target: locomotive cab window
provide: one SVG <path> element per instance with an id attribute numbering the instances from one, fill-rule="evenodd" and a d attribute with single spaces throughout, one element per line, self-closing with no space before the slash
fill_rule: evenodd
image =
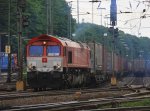
<path id="1" fill-rule="evenodd" d="M 29 55 L 32 56 L 42 56 L 43 54 L 43 46 L 30 46 L 29 51 Z"/>
<path id="2" fill-rule="evenodd" d="M 47 49 L 47 56 L 59 56 L 60 54 L 60 46 L 48 46 Z"/>

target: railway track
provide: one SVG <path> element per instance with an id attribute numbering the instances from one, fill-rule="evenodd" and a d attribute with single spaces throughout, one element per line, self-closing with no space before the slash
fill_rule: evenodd
<path id="1" fill-rule="evenodd" d="M 21 92 L 10 92 L 0 93 L 0 100 L 8 100 L 20 98 L 27 98 L 31 97 L 46 96 L 50 96 L 63 95 L 76 94 L 74 93 L 78 92 L 86 94 L 85 93 L 101 92 L 114 91 L 129 90 L 136 92 L 136 90 L 131 89 L 127 87 L 123 87 L 125 88 L 102 88 L 86 89 L 70 89 L 58 91 L 58 90 L 43 91 L 41 92 L 27 92 L 29 91 Z"/>
<path id="2" fill-rule="evenodd" d="M 93 108 L 98 108 L 99 105 L 111 105 L 115 103 L 113 102 L 118 103 L 128 102 L 135 101 L 140 101 L 147 98 L 150 98 L 150 96 L 144 96 L 142 97 L 124 97 L 118 98 L 110 97 L 106 98 L 90 99 L 86 101 L 76 101 L 64 102 L 54 103 L 38 104 L 31 105 L 15 106 L 9 107 L 1 109 L 1 111 L 40 111 L 44 110 L 57 111 L 67 111 L 65 110 L 73 111 L 83 109 L 85 110 Z M 115 111 L 129 110 L 127 109 L 131 110 L 136 109 L 144 111 L 141 109 L 146 109 L 150 108 L 150 106 L 143 106 L 143 107 L 121 108 L 113 108 L 114 110 Z M 107 111 L 107 110 L 109 111 L 113 111 L 111 107 L 111 109 L 106 108 L 108 109 L 104 110 L 106 109 L 97 109 L 92 111 Z M 91 111 L 90 109 L 89 111 Z"/>
<path id="3" fill-rule="evenodd" d="M 81 111 L 149 111 L 150 110 L 150 106 L 139 106 L 137 107 L 124 107 L 116 108 L 112 108 L 98 109 L 84 110 L 78 110 Z"/>

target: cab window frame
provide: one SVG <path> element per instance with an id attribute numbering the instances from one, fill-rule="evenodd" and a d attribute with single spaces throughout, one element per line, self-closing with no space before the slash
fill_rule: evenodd
<path id="1" fill-rule="evenodd" d="M 61 46 L 59 45 L 47 45 L 46 48 L 46 56 L 51 57 L 57 57 L 61 55 Z M 57 55 L 48 55 L 48 47 L 51 46 L 58 46 L 59 48 L 59 54 Z"/>
<path id="2" fill-rule="evenodd" d="M 44 54 L 44 46 L 42 45 L 30 45 L 28 49 L 29 49 L 28 51 L 29 55 L 29 57 L 42 57 Z M 31 47 L 33 46 L 41 46 L 42 48 L 42 52 L 41 56 L 34 55 L 32 56 L 30 52 L 30 48 Z"/>

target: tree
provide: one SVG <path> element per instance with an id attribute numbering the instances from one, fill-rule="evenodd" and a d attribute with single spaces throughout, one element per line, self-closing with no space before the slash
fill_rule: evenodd
<path id="1" fill-rule="evenodd" d="M 31 38 L 38 35 L 42 34 L 46 34 L 47 27 L 46 16 L 47 16 L 46 13 L 47 9 L 45 8 L 47 7 L 46 0 L 26 0 L 26 10 L 23 14 L 23 15 L 28 16 L 29 25 L 27 28 L 23 29 L 23 37 L 29 37 Z M 71 12 L 69 7 L 65 0 L 52 0 L 52 18 L 54 35 L 67 37 L 68 15 L 68 13 Z M 18 0 L 10 0 L 12 1 L 11 6 L 11 35 L 16 35 L 16 37 L 11 37 L 13 49 L 13 52 L 17 52 L 17 40 L 16 38 L 18 33 L 17 32 L 17 5 L 16 1 Z M 1 0 L 0 7 L 0 32 L 8 32 L 8 6 L 9 0 Z M 72 27 L 72 33 L 75 29 L 75 20 L 74 20 L 71 15 Z M 3 43 L 5 46 L 7 43 L 6 39 Z"/>
<path id="2" fill-rule="evenodd" d="M 28 7 L 27 8 L 27 12 L 29 16 L 29 19 L 30 25 L 28 30 L 31 32 L 29 32 L 31 37 L 41 34 L 45 34 L 47 29 L 46 14 L 47 9 L 46 8 L 46 0 L 42 1 L 42 0 L 31 1 L 33 0 L 27 0 Z M 66 4 L 65 0 L 51 0 L 52 6 L 52 17 L 53 33 L 54 35 L 67 37 L 67 32 L 68 16 L 68 10 L 70 10 L 67 3 Z M 74 32 L 74 30 L 75 20 L 72 17 L 72 28 Z"/>

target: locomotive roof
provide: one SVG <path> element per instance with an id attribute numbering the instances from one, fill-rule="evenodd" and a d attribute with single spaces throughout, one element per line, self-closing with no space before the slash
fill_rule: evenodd
<path id="1" fill-rule="evenodd" d="M 62 37 L 57 37 L 50 35 L 43 34 L 43 35 L 38 36 L 31 39 L 28 44 L 31 44 L 38 41 L 44 41 L 48 40 L 53 41 L 59 43 L 64 46 L 69 47 L 84 48 L 88 48 L 89 49 L 88 45 L 86 43 L 78 42 L 80 41 L 76 42 L 75 41 Z"/>

